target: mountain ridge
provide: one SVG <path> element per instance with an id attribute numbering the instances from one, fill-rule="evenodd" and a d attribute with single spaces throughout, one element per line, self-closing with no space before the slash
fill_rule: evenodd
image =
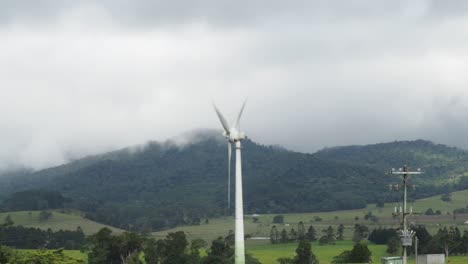
<path id="1" fill-rule="evenodd" d="M 162 229 L 184 224 L 198 224 L 202 219 L 233 213 L 226 208 L 227 170 L 227 149 L 225 139 L 213 132 L 194 134 L 196 141 L 182 144 L 172 141 L 147 143 L 138 147 L 131 147 L 85 158 L 58 167 L 45 169 L 26 176 L 9 187 L 16 191 L 32 188 L 42 188 L 58 191 L 73 199 L 72 207 L 85 211 L 89 219 L 127 230 Z M 441 184 L 445 176 L 438 173 L 453 166 L 450 171 L 462 174 L 461 179 L 468 170 L 463 163 L 467 157 L 466 152 L 422 140 L 403 143 L 388 143 L 357 147 L 342 147 L 322 150 L 312 154 L 291 151 L 273 146 L 262 145 L 247 139 L 243 143 L 244 199 L 245 213 L 305 212 L 363 208 L 368 202 L 391 201 L 399 198 L 398 194 L 384 191 L 388 183 L 395 183 L 395 179 L 384 175 L 389 164 L 402 165 L 399 155 L 408 152 L 407 157 L 417 161 L 423 165 L 438 159 L 438 154 L 445 158 L 428 167 L 429 182 L 422 182 L 421 192 L 413 195 L 413 199 L 445 192 L 459 183 Z M 380 159 L 391 160 L 379 163 L 372 162 Z"/>

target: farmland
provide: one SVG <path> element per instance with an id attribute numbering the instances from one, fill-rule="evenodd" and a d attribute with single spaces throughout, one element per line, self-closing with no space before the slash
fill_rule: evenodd
<path id="1" fill-rule="evenodd" d="M 280 229 L 284 228 L 288 230 L 296 227 L 301 220 L 306 226 L 313 225 L 315 229 L 319 231 L 331 225 L 336 226 L 342 223 L 345 227 L 345 238 L 351 237 L 353 227 L 357 223 L 366 225 L 372 229 L 380 226 L 397 227 L 400 223 L 400 217 L 391 217 L 395 206 L 399 205 L 395 203 L 387 203 L 382 207 L 378 207 L 374 204 L 370 204 L 365 209 L 310 213 L 283 214 L 285 223 L 277 225 Z M 429 216 L 423 214 L 408 216 L 409 223 L 422 224 L 426 225 L 429 231 L 434 232 L 441 226 L 448 225 L 457 225 L 461 230 L 465 229 L 464 221 L 468 220 L 468 215 L 462 214 L 453 216 L 451 212 L 455 209 L 468 206 L 468 190 L 455 192 L 452 195 L 452 201 L 448 202 L 441 201 L 440 196 L 435 196 L 418 200 L 413 203 L 409 203 L 415 213 L 424 213 L 429 207 L 435 211 L 440 210 L 442 215 L 433 215 Z M 182 226 L 172 229 L 153 233 L 154 236 L 158 238 L 164 237 L 168 232 L 183 231 L 187 233 L 189 239 L 200 238 L 210 241 L 220 236 L 225 236 L 228 230 L 234 230 L 234 221 L 233 217 L 223 217 L 221 218 L 209 219 L 208 224 L 203 223 L 199 225 L 186 226 Z M 268 237 L 273 221 L 273 217 L 279 214 L 266 214 L 255 216 L 245 216 L 245 233 L 257 237 Z M 377 223 L 363 218 L 370 212 L 378 218 Z"/>
<path id="2" fill-rule="evenodd" d="M 16 212 L 10 212 L 0 213 L 0 219 L 3 220 L 9 215 L 13 221 L 15 225 L 21 225 L 27 227 L 32 227 L 41 229 L 46 230 L 50 228 L 52 231 L 65 230 L 76 230 L 78 226 L 82 228 L 83 232 L 87 235 L 90 235 L 95 233 L 103 227 L 108 227 L 114 231 L 112 232 L 121 233 L 123 230 L 98 223 L 85 218 L 81 216 L 79 212 L 75 211 L 71 211 L 67 213 L 64 213 L 56 211 L 51 211 L 52 215 L 49 219 L 41 221 L 39 217 L 40 211 L 18 211 Z"/>
<path id="3" fill-rule="evenodd" d="M 359 223 L 374 228 L 381 226 L 397 227 L 401 219 L 390 216 L 394 207 L 399 205 L 390 203 L 381 208 L 371 203 L 365 209 L 311 213 L 282 214 L 284 219 L 283 224 L 276 224 L 279 229 L 287 229 L 296 228 L 299 221 L 303 221 L 306 227 L 312 224 L 320 236 L 322 230 L 330 225 L 335 228 L 340 224 L 345 225 L 345 241 L 339 241 L 334 245 L 319 245 L 316 241 L 312 245 L 312 250 L 322 264 L 330 263 L 333 258 L 345 250 L 350 250 L 352 246 L 351 238 L 354 224 Z M 423 212 L 429 208 L 441 211 L 441 215 L 414 215 L 409 218 L 410 222 L 426 225 L 433 234 L 440 226 L 456 224 L 461 230 L 465 229 L 463 222 L 468 219 L 468 215 L 457 215 L 447 214 L 458 208 L 465 207 L 468 200 L 468 190 L 453 193 L 451 202 L 444 202 L 437 196 L 418 200 L 410 204 L 415 212 Z M 16 225 L 56 230 L 62 229 L 67 230 L 74 230 L 80 225 L 87 235 L 94 233 L 101 228 L 105 226 L 82 217 L 79 211 L 67 211 L 66 213 L 58 211 L 52 211 L 52 217 L 44 221 L 39 221 L 39 211 L 22 211 L 18 212 L 0 213 L 0 219 L 4 219 L 8 214 Z M 199 225 L 185 226 L 153 233 L 154 238 L 163 238 L 168 232 L 182 231 L 186 232 L 188 239 L 201 238 L 209 242 L 219 236 L 225 236 L 228 230 L 234 229 L 234 222 L 232 217 L 211 218 Z M 279 257 L 294 257 L 297 243 L 278 244 L 272 245 L 267 238 L 262 240 L 246 240 L 246 251 L 265 264 L 275 263 Z M 254 237 L 261 237 L 268 238 L 274 217 L 279 214 L 265 214 L 245 217 L 245 227 L 246 233 Z M 378 263 L 382 256 L 388 256 L 385 245 L 377 245 L 369 244 L 372 255 L 373 262 Z M 86 259 L 86 254 L 75 250 L 64 251 L 69 256 L 79 259 Z M 461 256 L 450 257 L 450 264 L 468 263 L 468 258 Z M 377 217 L 377 221 L 365 220 L 364 216 L 370 212 Z M 119 233 L 124 230 L 112 228 L 115 233 Z M 414 259 L 410 259 L 409 263 L 414 263 Z"/>

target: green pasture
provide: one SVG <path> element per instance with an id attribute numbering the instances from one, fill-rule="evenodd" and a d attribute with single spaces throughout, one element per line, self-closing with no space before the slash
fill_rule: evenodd
<path id="1" fill-rule="evenodd" d="M 79 225 L 87 236 L 95 233 L 103 227 L 107 227 L 113 230 L 113 232 L 119 233 L 123 230 L 116 228 L 112 227 L 92 221 L 83 217 L 77 212 L 64 213 L 56 211 L 50 211 L 54 214 L 50 218 L 44 221 L 39 221 L 39 215 L 40 211 L 19 211 L 13 212 L 0 213 L 0 222 L 4 222 L 3 221 L 9 214 L 15 225 L 21 225 L 27 227 L 31 227 L 43 229 L 45 230 L 49 228 L 54 231 L 63 230 L 76 230 Z"/>
<path id="2" fill-rule="evenodd" d="M 297 243 L 279 244 L 274 245 L 268 244 L 259 244 L 247 243 L 246 251 L 251 254 L 263 264 L 277 264 L 277 259 L 281 257 L 295 257 L 295 250 L 297 247 Z M 318 243 L 312 243 L 312 250 L 319 260 L 321 264 L 330 264 L 333 257 L 338 255 L 346 250 L 351 250 L 353 246 L 352 241 L 339 241 L 334 245 L 318 245 Z M 374 245 L 370 244 L 369 248 L 372 253 L 372 259 L 373 263 L 380 263 L 381 257 L 390 256 L 386 251 L 386 245 Z M 87 260 L 87 255 L 77 250 L 64 250 L 64 255 L 80 260 Z M 464 264 L 468 263 L 468 256 L 451 256 L 449 259 L 451 264 Z M 408 264 L 413 264 L 415 263 L 413 255 L 409 259 Z"/>
<path id="3" fill-rule="evenodd" d="M 281 257 L 294 257 L 297 243 L 281 244 L 272 245 L 270 244 L 265 244 L 247 243 L 246 251 L 251 254 L 263 264 L 277 264 L 277 259 Z M 330 264 L 333 257 L 338 255 L 344 251 L 352 249 L 353 245 L 351 241 L 339 241 L 334 245 L 324 245 L 322 246 L 317 243 L 312 243 L 312 250 L 319 260 L 321 264 Z M 369 248 L 372 253 L 372 259 L 373 263 L 380 263 L 380 259 L 385 256 L 390 256 L 386 251 L 386 246 L 382 245 L 369 245 Z M 65 255 L 74 259 L 87 261 L 87 255 L 77 250 L 63 250 Z M 451 264 L 464 264 L 468 263 L 468 256 L 451 256 L 449 259 Z M 415 264 L 414 258 L 410 256 L 408 264 Z M 33 250 L 17 250 L 21 252 L 31 251 Z"/>
<path id="4" fill-rule="evenodd" d="M 370 204 L 365 208 L 361 209 L 310 213 L 294 213 L 282 214 L 284 217 L 284 224 L 275 224 L 280 231 L 284 228 L 289 231 L 292 228 L 297 229 L 297 225 L 301 220 L 305 225 L 307 229 L 309 225 L 313 225 L 319 236 L 322 230 L 331 225 L 335 228 L 340 224 L 345 225 L 345 237 L 349 239 L 352 236 L 353 228 L 356 223 L 363 224 L 371 228 L 384 227 L 396 227 L 400 225 L 401 217 L 391 217 L 395 206 L 400 206 L 396 203 L 386 203 L 383 208 L 378 207 L 374 204 Z M 408 223 L 423 224 L 433 233 L 442 226 L 457 225 L 461 230 L 468 229 L 468 225 L 464 225 L 464 221 L 468 220 L 468 214 L 454 216 L 450 214 L 454 209 L 466 207 L 468 204 L 468 190 L 453 192 L 451 202 L 445 202 L 440 199 L 440 195 L 418 200 L 407 205 L 413 207 L 413 212 L 417 213 L 424 212 L 429 208 L 442 211 L 442 215 L 427 216 L 423 214 L 416 214 L 408 217 Z M 219 218 L 210 219 L 207 225 L 203 220 L 201 225 L 189 226 L 182 226 L 167 230 L 153 233 L 156 238 L 163 238 L 168 232 L 183 231 L 187 233 L 188 239 L 200 238 L 210 241 L 220 236 L 225 236 L 229 230 L 234 230 L 234 217 L 223 217 Z M 245 216 L 244 220 L 245 224 L 245 233 L 255 237 L 269 237 L 270 231 L 274 216 L 279 214 L 263 214 L 255 216 L 258 220 L 255 224 L 253 216 Z M 378 217 L 378 222 L 373 222 L 369 220 L 364 220 L 364 216 L 369 212 Z M 321 221 L 314 221 L 315 217 L 321 218 Z M 356 216 L 360 219 L 355 220 Z"/>
<path id="5" fill-rule="evenodd" d="M 246 250 L 256 258 L 263 264 L 277 264 L 277 259 L 281 257 L 294 257 L 296 248 L 298 243 L 280 244 L 271 245 L 271 244 L 252 244 L 247 243 Z M 312 243 L 312 250 L 321 264 L 330 264 L 334 257 L 342 253 L 343 251 L 352 249 L 353 245 L 352 241 L 339 241 L 334 245 L 320 245 L 317 243 Z M 372 263 L 381 263 L 381 258 L 391 256 L 390 254 L 386 253 L 386 245 L 375 245 L 371 244 L 367 246 L 372 253 Z M 464 264 L 468 263 L 468 256 L 449 256 L 450 264 Z M 414 256 L 410 256 L 408 259 L 408 264 L 415 264 Z"/>
<path id="6" fill-rule="evenodd" d="M 298 243 L 291 243 L 287 244 L 277 244 L 273 245 L 269 244 L 257 245 L 247 245 L 246 251 L 250 253 L 262 263 L 265 264 L 270 264 L 277 263 L 277 259 L 281 257 L 294 257 Z M 353 245 L 352 241 L 339 241 L 334 245 L 320 245 L 317 243 L 312 243 L 312 251 L 316 256 L 321 264 L 330 264 L 334 256 L 340 255 L 343 251 L 352 249 Z M 385 253 L 387 247 L 383 245 L 369 245 L 369 249 L 371 250 L 373 263 L 379 263 L 381 258 L 390 255 Z"/>

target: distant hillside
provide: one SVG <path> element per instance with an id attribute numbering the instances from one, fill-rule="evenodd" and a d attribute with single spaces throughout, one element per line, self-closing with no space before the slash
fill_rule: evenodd
<path id="1" fill-rule="evenodd" d="M 129 148 L 83 159 L 61 166 L 41 171 L 22 177 L 9 184 L 10 189 L 0 191 L 9 192 L 35 188 L 55 190 L 72 199 L 72 206 L 86 212 L 86 216 L 90 219 L 124 229 L 135 230 L 159 230 L 179 225 L 198 224 L 206 218 L 226 215 L 227 165 L 227 144 L 218 134 L 204 132 L 194 135 L 192 143 L 179 145 L 169 141 L 164 143 L 151 142 L 138 148 Z M 314 154 L 297 153 L 276 147 L 261 145 L 247 139 L 243 145 L 244 197 L 246 213 L 306 212 L 364 208 L 368 202 L 393 201 L 399 198 L 399 193 L 386 191 L 386 184 L 393 182 L 397 179 L 384 175 L 386 170 L 404 163 L 423 167 L 429 175 L 419 192 L 412 194 L 412 198 L 425 197 L 459 187 L 443 184 L 446 175 L 438 172 L 452 171 L 461 174 L 465 173 L 463 161 L 467 155 L 462 151 L 424 141 L 399 142 L 358 147 L 348 147 L 328 149 Z M 402 159 L 401 153 L 405 153 L 407 160 Z"/>
<path id="2" fill-rule="evenodd" d="M 5 199 L 3 201 L 0 205 L 1 211 L 10 211 L 33 210 L 42 210 L 62 208 L 64 207 L 67 200 L 60 192 L 56 191 L 45 190 L 35 189 L 29 189 L 31 190 L 22 191 L 14 193 Z"/>
<path id="3" fill-rule="evenodd" d="M 383 172 L 391 170 L 391 168 L 398 168 L 406 164 L 410 166 L 414 169 L 419 168 L 423 169 L 425 173 L 420 177 L 422 182 L 431 181 L 446 182 L 450 179 L 460 179 L 468 170 L 468 152 L 458 148 L 433 143 L 429 141 L 420 140 L 414 141 L 398 141 L 394 142 L 359 146 L 349 146 L 329 148 L 318 151 L 315 156 L 324 160 L 330 160 L 342 162 L 349 164 L 357 164 L 371 167 Z"/>

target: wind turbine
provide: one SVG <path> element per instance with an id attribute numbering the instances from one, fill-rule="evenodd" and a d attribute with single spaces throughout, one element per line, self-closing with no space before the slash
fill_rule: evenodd
<path id="1" fill-rule="evenodd" d="M 228 123 L 214 103 L 213 106 L 224 129 L 223 136 L 228 140 L 228 206 L 230 209 L 230 190 L 231 152 L 232 144 L 235 144 L 236 155 L 235 190 L 235 264 L 245 264 L 244 228 L 243 215 L 243 202 L 242 179 L 241 150 L 241 140 L 245 139 L 246 137 L 244 133 L 240 131 L 240 121 L 246 102 L 244 102 L 238 115 L 235 125 L 230 128 Z"/>

